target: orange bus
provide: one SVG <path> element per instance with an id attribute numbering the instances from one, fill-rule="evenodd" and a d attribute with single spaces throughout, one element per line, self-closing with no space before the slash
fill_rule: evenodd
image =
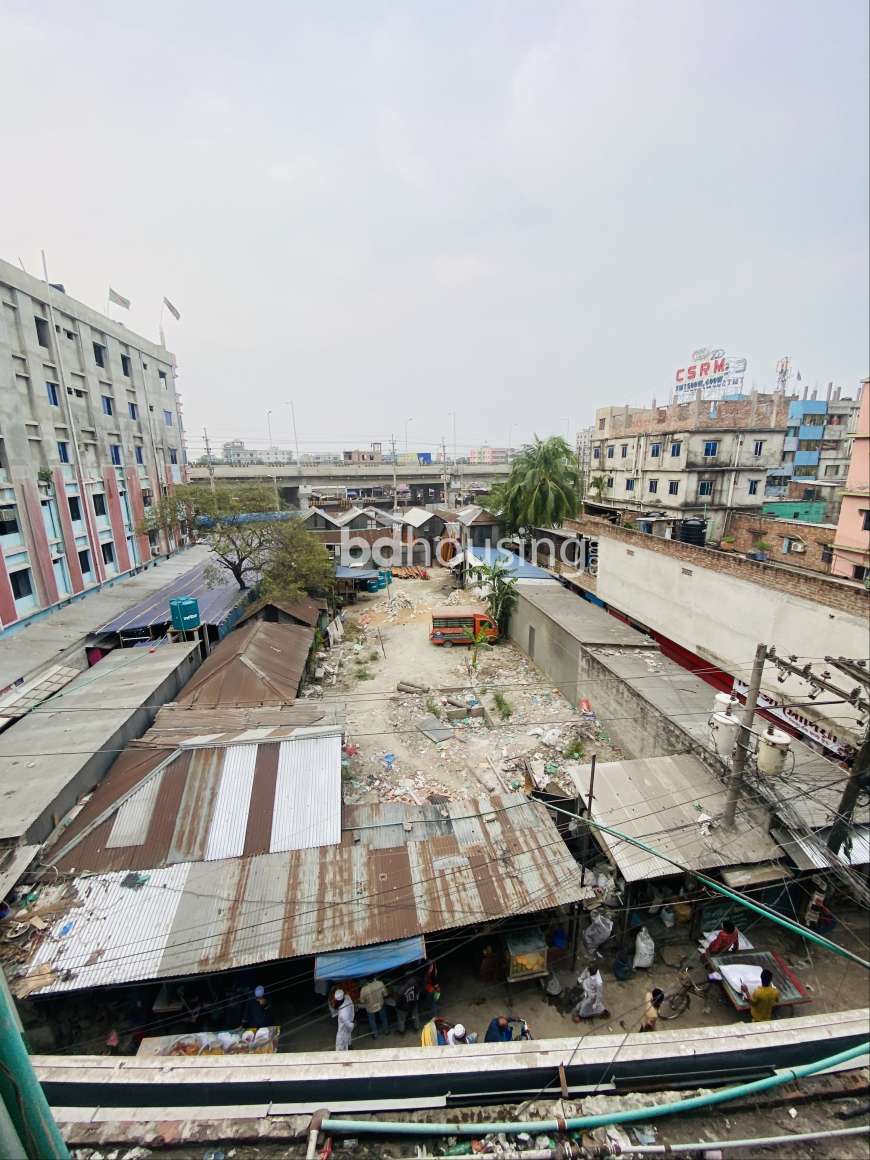
<path id="1" fill-rule="evenodd" d="M 496 639 L 499 635 L 497 625 L 485 610 L 472 607 L 451 607 L 434 608 L 432 616 L 432 626 L 429 637 L 431 643 L 448 647 L 454 644 L 471 644 L 475 636 L 483 629 L 487 640 Z"/>

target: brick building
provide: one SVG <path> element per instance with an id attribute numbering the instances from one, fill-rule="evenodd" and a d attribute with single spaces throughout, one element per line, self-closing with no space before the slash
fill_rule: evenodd
<path id="1" fill-rule="evenodd" d="M 732 511 L 728 513 L 725 531 L 726 540 L 723 546 L 739 553 L 752 553 L 767 560 L 826 574 L 830 574 L 836 525 L 810 523 L 802 519 L 793 520 L 764 515 Z"/>

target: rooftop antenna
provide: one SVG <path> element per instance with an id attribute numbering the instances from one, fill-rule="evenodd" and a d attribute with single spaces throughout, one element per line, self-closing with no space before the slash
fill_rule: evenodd
<path id="1" fill-rule="evenodd" d="M 776 366 L 777 386 L 777 390 L 783 394 L 787 394 L 788 385 L 791 374 L 790 358 L 785 356 L 778 361 Z"/>

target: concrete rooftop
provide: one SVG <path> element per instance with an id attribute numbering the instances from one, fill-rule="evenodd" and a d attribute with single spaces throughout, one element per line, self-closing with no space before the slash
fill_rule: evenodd
<path id="1" fill-rule="evenodd" d="M 524 584 L 520 581 L 523 598 L 530 604 L 554 620 L 567 632 L 582 644 L 589 646 L 598 645 L 609 645 L 633 648 L 647 648 L 654 647 L 650 639 L 557 582 L 550 584 Z"/>
<path id="2" fill-rule="evenodd" d="M 71 683 L 68 687 L 0 735 L 0 841 L 43 840 L 72 805 L 100 780 L 125 743 L 145 731 L 161 703 L 172 699 L 200 661 L 197 644 L 177 644 L 148 649 L 116 650 Z"/>

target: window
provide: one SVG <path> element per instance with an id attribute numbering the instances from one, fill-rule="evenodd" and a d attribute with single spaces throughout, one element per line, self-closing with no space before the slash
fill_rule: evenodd
<path id="1" fill-rule="evenodd" d="M 34 318 L 38 344 L 46 349 L 50 349 L 49 332 L 49 326 L 47 321 L 36 316 Z"/>
<path id="2" fill-rule="evenodd" d="M 122 465 L 121 449 L 120 445 L 114 444 L 110 444 L 109 448 L 110 452 L 111 461 L 113 465 L 118 466 Z"/>
<path id="3" fill-rule="evenodd" d="M 862 517 L 862 531 L 870 531 L 870 509 L 867 510 L 861 509 L 860 513 Z"/>
<path id="4" fill-rule="evenodd" d="M 607 489 L 612 489 L 614 485 L 614 478 L 611 476 L 607 478 L 606 485 Z"/>
<path id="5" fill-rule="evenodd" d="M 107 565 L 112 565 L 115 561 L 114 547 L 111 541 L 100 544 L 103 561 Z"/>
<path id="6" fill-rule="evenodd" d="M 19 525 L 17 519 L 16 509 L 14 505 L 4 506 L 0 507 L 0 537 L 4 536 L 17 534 L 19 531 Z"/>
<path id="7" fill-rule="evenodd" d="M 635 488 L 636 479 L 630 478 L 625 480 L 625 490 L 628 492 L 633 492 Z"/>
<path id="8" fill-rule="evenodd" d="M 113 416 L 113 401 L 111 397 L 103 395 L 101 399 L 102 403 L 102 412 L 108 416 Z"/>
<path id="9" fill-rule="evenodd" d="M 143 447 L 138 445 L 134 447 L 134 451 L 135 461 L 137 465 L 142 465 L 144 461 L 143 458 Z"/>
<path id="10" fill-rule="evenodd" d="M 121 360 L 122 372 L 124 376 L 130 378 L 131 376 L 131 360 L 129 356 L 125 354 L 121 354 Z"/>
<path id="11" fill-rule="evenodd" d="M 841 473 L 841 469 L 839 465 L 833 464 L 835 465 L 826 465 L 824 471 L 824 476 L 827 478 L 833 478 L 838 477 Z"/>
<path id="12" fill-rule="evenodd" d="M 764 440 L 755 440 L 753 450 L 753 455 L 757 457 L 761 456 L 763 451 L 764 445 Z"/>
<path id="13" fill-rule="evenodd" d="M 681 453 L 681 447 L 682 445 L 680 441 L 675 441 L 671 443 L 670 449 L 670 453 L 672 457 L 678 457 Z"/>
<path id="14" fill-rule="evenodd" d="M 64 441 L 58 441 L 57 446 L 59 459 L 62 464 L 67 464 L 70 462 L 69 453 L 69 444 Z"/>
<path id="15" fill-rule="evenodd" d="M 170 448 L 169 453 L 170 463 L 176 465 L 177 465 L 178 461 L 178 454 L 176 448 Z"/>
<path id="16" fill-rule="evenodd" d="M 172 412 L 164 409 L 163 413 L 164 423 L 166 427 L 173 427 L 173 419 Z"/>
<path id="17" fill-rule="evenodd" d="M 605 428 L 606 422 L 605 418 L 598 419 L 598 429 L 602 432 Z"/>
<path id="18" fill-rule="evenodd" d="M 85 575 L 91 573 L 91 564 L 90 553 L 88 549 L 83 549 L 78 552 L 79 563 L 82 573 Z"/>
<path id="19" fill-rule="evenodd" d="M 139 412 L 137 403 L 132 402 L 128 402 L 128 406 L 129 418 L 133 420 L 138 420 L 139 416 Z"/>
<path id="20" fill-rule="evenodd" d="M 854 579 L 860 581 L 866 581 L 870 576 L 870 568 L 860 565 L 853 565 L 852 574 Z"/>
<path id="21" fill-rule="evenodd" d="M 608 445 L 606 455 L 608 459 L 612 459 L 614 456 L 614 447 Z"/>
<path id="22" fill-rule="evenodd" d="M 105 367 L 106 348 L 99 343 L 95 342 L 93 344 L 94 359 L 97 366 L 101 368 Z"/>
<path id="23" fill-rule="evenodd" d="M 759 480 L 750 480 L 748 483 L 748 495 L 756 495 L 758 492 Z"/>
<path id="24" fill-rule="evenodd" d="M 648 485 L 648 490 L 650 494 L 656 494 L 658 490 L 658 479 L 650 479 Z"/>
<path id="25" fill-rule="evenodd" d="M 168 389 L 168 383 L 167 374 L 164 370 L 159 370 L 158 373 L 160 384 L 163 389 Z"/>
<path id="26" fill-rule="evenodd" d="M 74 522 L 80 522 L 82 518 L 80 503 L 78 496 L 67 496 L 71 520 Z"/>
<path id="27" fill-rule="evenodd" d="M 830 544 L 823 544 L 821 547 L 821 551 L 820 558 L 822 563 L 828 564 L 832 562 L 833 558 L 833 550 Z"/>
<path id="28" fill-rule="evenodd" d="M 93 503 L 95 515 L 98 517 L 105 517 L 107 514 L 107 510 L 105 496 L 103 493 L 93 493 Z"/>
<path id="29" fill-rule="evenodd" d="M 29 568 L 10 573 L 9 577 L 15 601 L 31 596 L 33 592 L 31 577 Z"/>
<path id="30" fill-rule="evenodd" d="M 712 496 L 713 492 L 713 480 L 701 480 L 699 483 L 698 496 Z"/>
<path id="31" fill-rule="evenodd" d="M 65 329 L 64 334 L 67 339 L 71 341 L 75 341 L 75 334 L 73 331 Z"/>
<path id="32" fill-rule="evenodd" d="M 792 519 L 797 520 L 801 519 L 800 518 L 800 512 L 799 510 L 795 510 L 792 514 Z"/>
<path id="33" fill-rule="evenodd" d="M 668 495 L 677 495 L 679 491 L 679 481 L 675 480 L 670 480 L 668 484 Z"/>
<path id="34" fill-rule="evenodd" d="M 59 405 L 58 385 L 52 382 L 46 382 L 47 397 L 50 405 L 56 407 L 60 406 Z"/>
<path id="35" fill-rule="evenodd" d="M 661 443 L 654 443 L 650 445 L 650 453 L 651 457 L 656 458 L 660 457 L 661 453 Z"/>
<path id="36" fill-rule="evenodd" d="M 804 488 L 802 494 L 803 502 L 813 502 L 816 498 L 816 488 Z"/>
<path id="37" fill-rule="evenodd" d="M 705 441 L 703 454 L 705 458 L 715 458 L 718 453 L 718 441 L 715 440 Z"/>
<path id="38" fill-rule="evenodd" d="M 599 460 L 601 455 L 601 448 L 597 446 L 593 450 L 593 459 Z"/>
<path id="39" fill-rule="evenodd" d="M 628 451 L 628 445 L 624 443 L 621 447 L 621 458 L 626 458 Z"/>

